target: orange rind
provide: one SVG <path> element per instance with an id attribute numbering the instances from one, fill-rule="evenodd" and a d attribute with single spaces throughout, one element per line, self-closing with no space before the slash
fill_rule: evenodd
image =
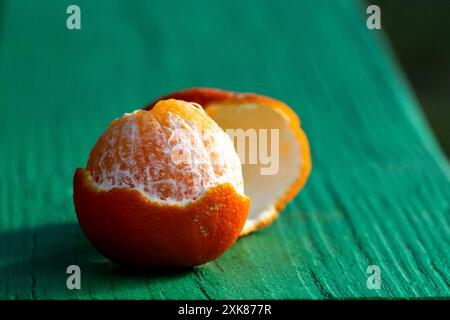
<path id="1" fill-rule="evenodd" d="M 251 200 L 244 193 L 240 161 L 228 136 L 198 105 L 174 99 L 157 102 L 151 111 L 139 110 L 113 121 L 92 149 L 86 168 L 76 170 L 74 178 L 74 202 L 79 223 L 90 241 L 103 255 L 120 264 L 144 267 L 183 267 L 203 264 L 216 258 L 225 252 L 238 238 L 247 218 Z"/>
<path id="2" fill-rule="evenodd" d="M 249 215 L 240 236 L 245 235 L 269 225 L 278 216 L 280 211 L 284 209 L 287 203 L 295 197 L 305 184 L 310 173 L 312 165 L 308 140 L 300 125 L 300 120 L 296 113 L 286 104 L 278 100 L 268 97 L 251 93 L 240 93 L 208 88 L 193 88 L 175 92 L 160 98 L 149 104 L 145 109 L 150 111 L 158 101 L 166 99 L 178 99 L 200 104 L 211 118 L 224 130 L 252 130 L 272 132 L 271 129 L 278 129 L 279 135 L 279 158 L 278 171 L 274 174 L 268 175 L 260 174 L 265 165 L 259 158 L 257 163 L 248 163 L 241 157 L 245 188 L 246 194 L 251 198 L 252 204 Z M 258 143 L 257 155 L 261 149 Z M 238 142 L 234 138 L 235 148 Z"/>

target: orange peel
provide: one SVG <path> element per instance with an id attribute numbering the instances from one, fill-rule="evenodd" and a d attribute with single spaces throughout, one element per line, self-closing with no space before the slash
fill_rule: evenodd
<path id="1" fill-rule="evenodd" d="M 309 144 L 305 133 L 301 128 L 299 116 L 287 105 L 276 99 L 252 93 L 240 93 L 208 88 L 191 88 L 166 95 L 149 104 L 145 109 L 150 111 L 158 101 L 166 99 L 178 99 L 200 104 L 214 121 L 224 130 L 249 129 L 279 129 L 279 170 L 275 175 L 260 175 L 263 165 L 260 161 L 256 164 L 247 164 L 243 162 L 243 170 L 245 189 L 246 194 L 252 199 L 252 208 L 240 236 L 246 235 L 271 224 L 285 207 L 287 203 L 295 197 L 306 183 L 312 167 Z"/>
<path id="2" fill-rule="evenodd" d="M 181 267 L 199 265 L 215 259 L 226 251 L 238 238 L 247 218 L 251 200 L 243 193 L 243 183 L 240 161 L 228 136 L 198 105 L 173 99 L 157 102 L 151 111 L 140 110 L 113 121 L 97 142 L 91 152 L 86 168 L 76 170 L 74 177 L 74 202 L 79 223 L 90 241 L 103 255 L 120 264 L 147 267 Z"/>

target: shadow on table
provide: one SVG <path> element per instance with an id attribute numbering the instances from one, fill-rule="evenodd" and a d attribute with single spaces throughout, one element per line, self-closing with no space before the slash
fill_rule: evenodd
<path id="1" fill-rule="evenodd" d="M 110 285 L 114 280 L 114 290 L 121 289 L 116 287 L 123 283 L 124 289 L 131 284 L 135 287 L 146 286 L 146 280 L 156 278 L 160 280 L 184 277 L 191 274 L 192 268 L 166 271 L 158 270 L 143 271 L 120 267 L 101 256 L 89 242 L 78 225 L 74 224 L 56 224 L 5 232 L 0 233 L 0 290 L 1 298 L 11 299 L 26 298 L 33 299 L 42 297 L 61 298 L 71 297 L 80 298 L 89 294 L 89 287 L 95 286 L 95 292 L 104 287 L 110 291 Z M 82 275 L 82 290 L 67 290 L 66 281 L 69 276 L 66 272 L 68 265 L 79 265 Z"/>

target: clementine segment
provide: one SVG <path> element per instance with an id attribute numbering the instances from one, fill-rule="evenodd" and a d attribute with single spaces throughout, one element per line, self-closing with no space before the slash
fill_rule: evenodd
<path id="1" fill-rule="evenodd" d="M 226 135 L 211 118 L 206 115 L 202 108 L 183 101 L 171 99 L 157 104 L 151 112 L 139 111 L 125 115 L 112 123 L 108 129 L 100 138 L 92 150 L 86 167 L 93 176 L 95 182 L 101 187 L 107 188 L 116 187 L 125 187 L 136 188 L 152 199 L 160 200 L 177 201 L 195 199 L 203 193 L 209 187 L 225 182 L 231 182 L 237 190 L 243 193 L 243 185 L 240 161 L 233 149 L 232 143 Z"/>
<path id="2" fill-rule="evenodd" d="M 224 253 L 237 239 L 245 223 L 251 202 L 244 194 L 241 164 L 230 139 L 204 111 L 200 106 L 173 99 L 157 103 L 151 111 L 137 111 L 115 120 L 99 139 L 90 154 L 86 169 L 77 169 L 74 178 L 74 199 L 76 212 L 81 226 L 89 239 L 100 252 L 110 259 L 119 263 L 151 267 L 173 267 L 198 265 L 212 260 Z"/>

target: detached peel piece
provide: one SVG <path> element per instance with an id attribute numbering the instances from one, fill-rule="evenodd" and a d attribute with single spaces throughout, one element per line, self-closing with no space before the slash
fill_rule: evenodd
<path id="1" fill-rule="evenodd" d="M 257 144 L 256 152 L 258 159 L 256 164 L 250 163 L 248 153 L 251 147 L 246 146 L 246 159 L 242 159 L 241 153 L 242 167 L 246 194 L 250 197 L 252 203 L 249 216 L 240 235 L 243 236 L 269 225 L 278 215 L 288 202 L 294 198 L 305 184 L 311 170 L 311 158 L 308 140 L 300 125 L 300 120 L 294 111 L 282 102 L 272 98 L 250 93 L 239 93 L 207 88 L 193 88 L 175 92 L 156 100 L 144 109 L 149 110 L 160 100 L 172 98 L 197 103 L 203 106 L 209 116 L 223 129 L 227 131 L 231 129 L 236 133 L 241 128 L 240 134 L 247 132 L 246 141 L 250 141 L 251 131 L 265 129 L 269 135 L 266 140 L 272 143 L 270 135 L 271 129 L 278 129 L 278 164 L 274 164 L 277 170 L 267 170 L 267 164 L 261 161 L 261 157 L 268 154 Z M 238 143 L 243 143 L 234 135 L 235 148 L 239 149 Z M 275 174 L 262 174 L 265 167 L 267 171 Z M 270 154 L 271 160 L 277 160 L 275 155 Z"/>
<path id="2" fill-rule="evenodd" d="M 142 267 L 183 267 L 203 264 L 220 256 L 237 240 L 248 216 L 250 200 L 243 192 L 243 182 L 240 161 L 228 136 L 199 106 L 182 101 L 172 99 L 158 102 L 150 111 L 140 110 L 113 121 L 91 150 L 86 169 L 76 169 L 74 180 L 74 202 L 79 223 L 90 241 L 104 256 L 120 264 Z"/>

